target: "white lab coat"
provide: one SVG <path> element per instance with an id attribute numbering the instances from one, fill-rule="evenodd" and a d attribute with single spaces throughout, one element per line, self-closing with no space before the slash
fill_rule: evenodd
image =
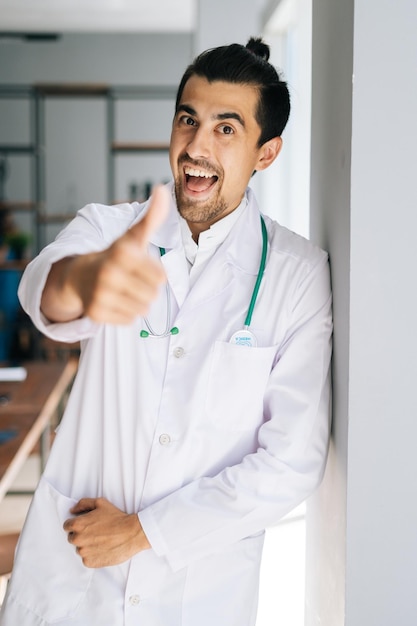
<path id="1" fill-rule="evenodd" d="M 171 289 L 171 321 L 181 332 L 164 339 L 140 338 L 141 318 L 130 326 L 99 325 L 86 318 L 63 324 L 49 324 L 39 311 L 41 292 L 51 264 L 64 256 L 105 248 L 143 215 L 143 206 L 136 203 L 110 207 L 87 205 L 55 241 L 27 269 L 20 288 L 21 303 L 44 334 L 62 341 L 83 341 L 79 371 L 45 471 L 35 495 L 18 548 L 13 576 L 0 622 L 1 626 L 43 626 L 54 624 L 69 626 L 251 626 L 255 625 L 259 568 L 265 527 L 275 523 L 310 494 L 321 480 L 325 464 L 329 430 L 329 365 L 331 349 L 331 302 L 327 254 L 265 217 L 269 241 L 267 263 L 251 325 L 259 344 L 255 349 L 229 344 L 230 336 L 243 326 L 260 262 L 262 243 L 259 211 L 252 193 L 248 188 L 248 206 L 191 289 L 174 201 L 167 221 L 151 239 L 150 252 L 158 257 L 158 245 L 167 249 L 162 259 Z M 85 568 L 62 528 L 72 504 L 82 497 L 103 496 L 128 513 L 137 512 L 153 549 L 139 554 L 125 564 L 96 570 Z M 164 287 L 149 314 L 152 325 L 161 333 L 166 323 L 166 295 Z"/>

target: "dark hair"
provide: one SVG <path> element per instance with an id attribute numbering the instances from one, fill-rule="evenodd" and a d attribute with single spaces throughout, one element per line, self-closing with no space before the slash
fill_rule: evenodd
<path id="1" fill-rule="evenodd" d="M 239 44 L 233 44 L 210 49 L 197 56 L 193 63 L 188 66 L 182 78 L 178 89 L 176 101 L 176 111 L 177 111 L 185 84 L 191 76 L 195 75 L 206 78 L 209 82 L 222 81 L 246 85 L 252 85 L 258 88 L 260 96 L 255 117 L 261 129 L 261 133 L 258 143 L 259 147 L 274 137 L 281 135 L 287 123 L 290 111 L 290 98 L 287 83 L 281 79 L 276 69 L 268 62 L 270 53 L 269 46 L 260 39 L 251 37 L 246 46 Z"/>

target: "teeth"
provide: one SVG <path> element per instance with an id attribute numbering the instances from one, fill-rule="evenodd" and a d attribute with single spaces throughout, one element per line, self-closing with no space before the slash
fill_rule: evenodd
<path id="1" fill-rule="evenodd" d="M 186 174 L 187 175 L 195 177 L 211 178 L 213 175 L 209 173 L 205 172 L 201 170 L 194 169 L 190 167 L 185 167 L 184 170 Z"/>

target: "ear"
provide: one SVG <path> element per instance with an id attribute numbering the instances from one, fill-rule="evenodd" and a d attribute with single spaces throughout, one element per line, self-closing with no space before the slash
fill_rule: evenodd
<path id="1" fill-rule="evenodd" d="M 281 150 L 283 142 L 281 137 L 275 137 L 263 144 L 259 150 L 259 158 L 255 169 L 260 171 L 265 169 L 269 167 L 277 157 Z"/>

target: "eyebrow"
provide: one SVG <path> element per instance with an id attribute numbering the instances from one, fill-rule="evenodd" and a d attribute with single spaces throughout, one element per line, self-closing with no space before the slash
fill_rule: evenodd
<path id="1" fill-rule="evenodd" d="M 242 117 L 238 113 L 234 112 L 223 112 L 225 113 L 220 113 L 213 116 L 213 119 L 218 120 L 222 120 L 233 119 L 239 122 L 242 127 L 245 128 L 245 123 Z M 181 112 L 185 112 L 193 116 L 198 117 L 197 112 L 190 106 L 186 104 L 180 104 L 177 109 L 177 113 Z"/>
<path id="2" fill-rule="evenodd" d="M 191 107 L 185 104 L 180 104 L 177 109 L 176 112 L 177 113 L 182 112 L 180 111 L 185 112 L 191 115 L 196 116 L 197 114 L 195 110 Z"/>
<path id="3" fill-rule="evenodd" d="M 215 116 L 215 119 L 220 120 L 234 119 L 235 120 L 239 122 L 243 128 L 245 128 L 245 124 L 243 119 L 238 113 L 234 112 L 225 112 L 219 114 Z"/>

